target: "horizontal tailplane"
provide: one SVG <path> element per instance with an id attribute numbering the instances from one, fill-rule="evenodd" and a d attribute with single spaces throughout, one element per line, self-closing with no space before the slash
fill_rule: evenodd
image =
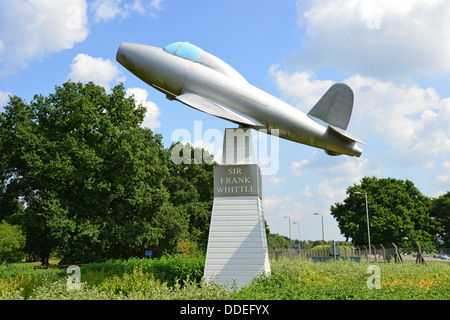
<path id="1" fill-rule="evenodd" d="M 358 147 L 357 143 L 366 144 L 362 140 L 347 131 L 337 127 L 329 125 L 327 129 L 327 132 L 329 135 L 337 137 L 344 142 L 344 145 L 347 145 L 346 152 L 338 152 L 331 150 L 326 150 L 325 148 L 325 153 L 332 156 L 336 156 L 344 153 L 348 155 L 359 157 L 363 151 Z"/>
<path id="2" fill-rule="evenodd" d="M 365 142 L 359 138 L 347 131 L 337 127 L 330 125 L 329 125 L 327 130 L 333 134 L 336 134 L 345 139 L 351 142 L 357 142 L 365 145 Z"/>

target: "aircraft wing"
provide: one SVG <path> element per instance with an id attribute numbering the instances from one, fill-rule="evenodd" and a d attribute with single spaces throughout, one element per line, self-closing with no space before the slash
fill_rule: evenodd
<path id="1" fill-rule="evenodd" d="M 259 126 L 264 126 L 258 122 L 250 117 L 243 115 L 227 107 L 212 100 L 194 93 L 187 92 L 175 97 L 175 99 L 191 107 L 203 112 L 210 114 L 214 116 L 234 122 L 246 126 Z"/>

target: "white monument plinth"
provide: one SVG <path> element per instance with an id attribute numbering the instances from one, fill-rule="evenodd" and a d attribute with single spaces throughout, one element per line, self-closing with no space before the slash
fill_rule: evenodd
<path id="1" fill-rule="evenodd" d="M 239 288 L 261 273 L 270 273 L 270 268 L 261 193 L 261 173 L 254 156 L 251 129 L 243 128 L 225 130 L 222 165 L 214 167 L 214 201 L 211 219 L 205 266 L 204 275 L 207 282 L 213 281 L 230 287 L 234 284 Z"/>

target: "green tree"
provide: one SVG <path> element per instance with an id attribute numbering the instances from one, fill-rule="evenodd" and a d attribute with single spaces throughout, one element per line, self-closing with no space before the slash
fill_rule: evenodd
<path id="1" fill-rule="evenodd" d="M 435 237 L 439 224 L 430 217 L 431 199 L 423 195 L 414 185 L 411 181 L 388 178 L 378 179 L 374 177 L 366 177 L 361 180 L 361 185 L 353 185 L 347 189 L 347 197 L 343 203 L 337 203 L 331 206 L 331 214 L 337 221 L 342 234 L 354 244 L 368 244 L 368 242 L 365 196 L 354 192 L 367 193 L 371 244 L 386 244 L 395 243 L 402 246 L 412 246 L 418 241 L 424 249 L 433 247 L 435 243 Z"/>
<path id="2" fill-rule="evenodd" d="M 446 192 L 448 193 L 442 195 L 439 197 L 432 200 L 430 215 L 440 224 L 441 228 L 439 229 L 438 238 L 442 243 L 442 247 L 450 247 L 450 191 Z"/>
<path id="3" fill-rule="evenodd" d="M 218 164 L 210 160 L 213 158 L 207 151 L 189 145 L 183 145 L 180 141 L 177 144 L 173 144 L 167 151 L 169 175 L 165 181 L 165 184 L 171 196 L 171 200 L 172 204 L 181 210 L 188 221 L 188 228 L 186 231 L 185 239 L 189 242 L 195 243 L 200 251 L 206 252 L 213 201 L 213 188 L 214 176 L 213 167 Z M 179 158 L 183 157 L 183 152 L 186 152 L 183 163 L 176 161 L 172 161 L 175 152 Z"/>
<path id="4" fill-rule="evenodd" d="M 23 251 L 25 243 L 25 237 L 20 229 L 20 227 L 18 226 L 8 224 L 5 220 L 0 223 L 0 263 L 5 262 L 18 262 L 25 256 Z"/>
<path id="5" fill-rule="evenodd" d="M 284 249 L 289 249 L 290 247 L 290 241 L 289 241 L 288 237 L 277 234 L 269 234 L 268 239 L 267 237 L 268 247 L 269 250 Z"/>
<path id="6" fill-rule="evenodd" d="M 17 96 L 11 97 L 0 117 L 0 190 L 1 218 L 14 219 L 22 224 L 27 235 L 26 252 L 39 255 L 44 263 L 48 263 L 50 252 L 58 251 L 65 263 L 78 263 L 96 261 L 111 258 L 126 258 L 132 256 L 142 256 L 145 249 L 152 249 L 155 256 L 174 251 L 179 241 L 186 237 L 195 215 L 200 217 L 198 224 L 205 222 L 212 199 L 203 189 L 209 187 L 205 182 L 213 170 L 209 168 L 204 172 L 195 167 L 181 170 L 173 166 L 162 144 L 162 137 L 141 126 L 146 110 L 142 105 L 137 107 L 133 97 L 126 98 L 123 85 L 116 85 L 108 95 L 104 88 L 91 83 L 85 85 L 68 81 L 47 96 L 36 95 L 29 104 Z M 173 190 L 173 183 L 183 184 L 189 180 L 193 189 L 184 201 L 179 200 L 180 194 Z M 178 181 L 169 181 L 176 170 L 182 179 Z M 192 194 L 198 201 L 193 204 L 188 204 Z M 183 176 L 180 172 L 187 172 L 189 176 Z"/>
<path id="7" fill-rule="evenodd" d="M 30 106 L 17 97 L 10 97 L 11 112 L 0 113 L 0 220 L 4 220 L 13 224 L 17 223 L 16 219 L 20 212 L 23 212 L 23 205 L 15 195 L 15 191 L 19 187 L 17 179 L 14 179 L 18 173 L 16 166 L 21 162 L 21 153 L 22 141 L 18 140 L 20 136 L 26 136 L 30 129 L 30 117 L 32 113 Z"/>

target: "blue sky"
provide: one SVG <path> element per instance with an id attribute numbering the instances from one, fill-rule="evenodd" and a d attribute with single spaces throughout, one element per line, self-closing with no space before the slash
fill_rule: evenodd
<path id="1" fill-rule="evenodd" d="M 355 95 L 353 113 L 348 130 L 366 141 L 361 158 L 329 157 L 321 150 L 283 140 L 278 141 L 278 171 L 263 176 L 263 193 L 265 217 L 273 233 L 288 235 L 288 215 L 300 224 L 300 239 L 321 239 L 321 219 L 314 212 L 324 213 L 325 240 L 345 240 L 329 212 L 330 205 L 345 200 L 345 189 L 365 176 L 388 177 L 411 180 L 426 196 L 436 197 L 450 190 L 450 2 L 443 0 L 426 1 L 416 0 L 389 1 L 339 0 L 229 1 L 117 0 L 61 0 L 57 1 L 22 0 L 0 2 L 0 109 L 7 103 L 9 93 L 30 101 L 34 94 L 48 94 L 68 79 L 85 82 L 92 80 L 108 89 L 122 81 L 127 90 L 148 107 L 148 113 L 144 125 L 163 135 L 165 145 L 170 146 L 172 134 L 181 128 L 191 132 L 193 143 L 199 144 L 209 129 L 221 132 L 232 124 L 171 101 L 138 79 L 116 62 L 115 55 L 121 42 L 133 42 L 162 47 L 176 41 L 188 41 L 226 61 L 253 84 L 306 112 L 334 82 L 344 82 L 351 86 Z M 292 238 L 298 238 L 298 225 L 292 225 Z"/>

